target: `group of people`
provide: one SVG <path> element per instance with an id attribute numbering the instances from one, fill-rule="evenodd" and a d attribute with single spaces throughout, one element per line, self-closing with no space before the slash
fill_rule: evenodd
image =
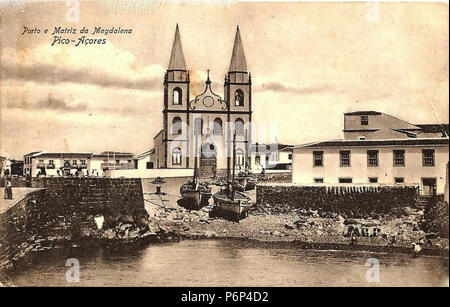
<path id="1" fill-rule="evenodd" d="M 85 177 L 94 176 L 98 177 L 99 175 L 98 171 L 92 170 L 92 174 L 90 175 L 88 171 L 85 174 L 82 170 L 78 170 L 74 173 L 70 173 L 66 174 L 60 172 L 62 171 L 58 170 L 56 172 L 57 177 L 61 177 L 62 176 L 67 177 Z M 47 175 L 44 169 L 44 171 L 39 170 L 39 171 L 36 176 L 38 177 L 47 176 Z"/>

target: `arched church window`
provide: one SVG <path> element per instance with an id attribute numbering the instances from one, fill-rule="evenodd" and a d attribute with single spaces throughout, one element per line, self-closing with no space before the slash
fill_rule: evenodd
<path id="1" fill-rule="evenodd" d="M 172 123 L 172 134 L 178 135 L 182 133 L 182 121 L 180 117 L 174 117 Z"/>
<path id="2" fill-rule="evenodd" d="M 200 118 L 196 118 L 194 121 L 194 135 L 202 135 L 203 127 L 203 120 Z"/>
<path id="3" fill-rule="evenodd" d="M 239 118 L 235 120 L 235 127 L 236 135 L 241 136 L 245 135 L 244 134 L 244 121 L 240 118 Z"/>
<path id="4" fill-rule="evenodd" d="M 244 94 L 242 90 L 241 89 L 237 89 L 235 92 L 235 105 L 238 106 L 244 106 Z"/>
<path id="5" fill-rule="evenodd" d="M 182 90 L 178 87 L 176 87 L 173 91 L 173 104 L 176 105 L 181 105 L 182 103 Z"/>
<path id="6" fill-rule="evenodd" d="M 216 135 L 222 135 L 222 120 L 220 118 L 216 118 L 214 121 L 213 129 L 214 127 L 213 134 Z"/>
<path id="7" fill-rule="evenodd" d="M 172 150 L 172 165 L 181 165 L 181 157 L 182 159 L 181 153 L 181 149 L 178 147 L 177 147 Z"/>
<path id="8" fill-rule="evenodd" d="M 244 154 L 242 149 L 237 149 L 236 152 L 236 166 L 240 167 L 244 166 Z"/>

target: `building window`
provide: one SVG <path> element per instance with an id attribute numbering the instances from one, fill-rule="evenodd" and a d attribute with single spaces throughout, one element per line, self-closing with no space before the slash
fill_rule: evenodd
<path id="1" fill-rule="evenodd" d="M 244 155 L 242 149 L 237 149 L 236 152 L 236 166 L 244 166 Z"/>
<path id="2" fill-rule="evenodd" d="M 153 169 L 153 162 L 146 162 L 146 169 Z"/>
<path id="3" fill-rule="evenodd" d="M 288 154 L 288 159 L 291 160 L 292 160 L 292 154 Z"/>
<path id="4" fill-rule="evenodd" d="M 349 167 L 350 165 L 350 151 L 340 151 L 340 166 L 343 167 Z"/>
<path id="5" fill-rule="evenodd" d="M 182 90 L 178 87 L 176 87 L 173 91 L 173 104 L 176 105 L 181 105 L 182 103 Z"/>
<path id="6" fill-rule="evenodd" d="M 235 93 L 235 106 L 244 106 L 244 94 L 242 90 L 241 89 L 237 89 Z"/>
<path id="7" fill-rule="evenodd" d="M 54 160 L 49 160 L 49 165 L 53 166 L 54 164 Z"/>
<path id="8" fill-rule="evenodd" d="M 241 118 L 237 118 L 239 119 L 236 119 L 235 123 L 235 127 L 236 135 L 243 136 L 244 134 L 244 122 Z"/>
<path id="9" fill-rule="evenodd" d="M 369 119 L 367 115 L 362 115 L 361 118 L 361 125 L 368 125 L 369 123 Z"/>
<path id="10" fill-rule="evenodd" d="M 352 183 L 352 178 L 339 178 L 339 183 Z"/>
<path id="11" fill-rule="evenodd" d="M 179 147 L 172 149 L 172 165 L 181 165 L 181 149 Z"/>
<path id="12" fill-rule="evenodd" d="M 402 177 L 395 177 L 394 180 L 396 184 L 403 184 L 404 182 L 404 178 Z"/>
<path id="13" fill-rule="evenodd" d="M 377 150 L 368 150 L 367 153 L 367 162 L 369 167 L 378 167 L 378 155 L 379 151 Z"/>
<path id="14" fill-rule="evenodd" d="M 182 132 L 182 121 L 180 117 L 174 117 L 172 121 L 172 134 L 177 135 L 181 134 Z"/>
<path id="15" fill-rule="evenodd" d="M 86 164 L 86 160 L 80 160 L 82 166 L 85 166 Z"/>
<path id="16" fill-rule="evenodd" d="M 322 178 L 314 178 L 314 182 L 317 183 L 323 183 L 324 181 L 324 179 Z"/>
<path id="17" fill-rule="evenodd" d="M 314 167 L 318 167 L 323 166 L 323 151 L 314 151 L 313 153 Z"/>
<path id="18" fill-rule="evenodd" d="M 369 183 L 378 183 L 378 178 L 376 177 L 369 177 Z"/>
<path id="19" fill-rule="evenodd" d="M 394 161 L 394 166 L 405 166 L 405 151 L 403 150 L 395 150 L 393 151 Z"/>
<path id="20" fill-rule="evenodd" d="M 216 135 L 222 135 L 222 120 L 220 118 L 216 118 L 214 121 L 213 126 L 213 134 Z"/>
<path id="21" fill-rule="evenodd" d="M 194 121 L 194 135 L 202 135 L 203 127 L 203 120 L 200 118 L 196 118 Z"/>
<path id="22" fill-rule="evenodd" d="M 434 166 L 435 164 L 434 157 L 435 151 L 432 149 L 428 149 L 426 150 L 422 150 L 423 162 L 423 166 Z"/>
<path id="23" fill-rule="evenodd" d="M 77 164 L 77 160 L 72 160 L 72 165 L 76 166 Z"/>

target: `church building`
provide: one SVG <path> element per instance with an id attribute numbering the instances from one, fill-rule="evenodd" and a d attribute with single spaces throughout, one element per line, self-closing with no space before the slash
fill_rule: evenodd
<path id="1" fill-rule="evenodd" d="M 229 68 L 225 77 L 223 98 L 214 92 L 211 86 L 211 81 L 208 73 L 203 93 L 194 97 L 190 97 L 190 77 L 184 56 L 179 28 L 177 24 L 170 60 L 164 79 L 163 129 L 154 138 L 154 148 L 152 160 L 155 168 L 194 168 L 196 161 L 201 175 L 215 175 L 217 170 L 224 170 L 228 166 L 232 167 L 233 149 L 233 136 L 236 140 L 236 167 L 244 168 L 246 163 L 250 163 L 250 151 L 252 108 L 251 76 L 248 71 L 242 42 L 239 27 L 237 27 Z"/>

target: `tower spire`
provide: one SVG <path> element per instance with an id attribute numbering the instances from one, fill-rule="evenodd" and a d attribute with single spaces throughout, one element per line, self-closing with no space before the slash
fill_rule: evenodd
<path id="1" fill-rule="evenodd" d="M 245 56 L 242 42 L 240 34 L 239 26 L 237 26 L 232 55 L 230 63 L 229 72 L 246 72 L 247 68 Z"/>
<path id="2" fill-rule="evenodd" d="M 168 70 L 186 70 L 186 65 L 182 48 L 181 39 L 178 23 L 177 23 L 172 49 L 171 56 L 168 68 Z"/>

